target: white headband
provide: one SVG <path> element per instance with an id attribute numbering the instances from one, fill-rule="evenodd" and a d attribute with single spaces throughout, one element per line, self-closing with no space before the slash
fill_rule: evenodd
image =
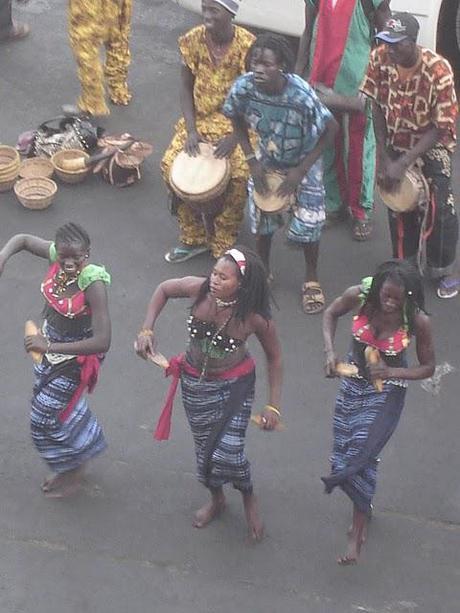
<path id="1" fill-rule="evenodd" d="M 245 256 L 242 251 L 235 248 L 226 251 L 224 255 L 228 255 L 234 260 L 238 267 L 242 276 L 246 275 L 245 274 L 246 268 L 246 260 Z"/>

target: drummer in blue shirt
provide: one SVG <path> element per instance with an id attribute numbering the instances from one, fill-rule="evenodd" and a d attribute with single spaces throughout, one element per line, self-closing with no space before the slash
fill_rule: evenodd
<path id="1" fill-rule="evenodd" d="M 233 84 L 223 108 L 224 114 L 232 120 L 235 132 L 248 162 L 251 175 L 248 185 L 251 232 L 256 235 L 257 251 L 262 258 L 270 275 L 270 253 L 273 233 L 284 224 L 281 214 L 267 215 L 257 208 L 254 202 L 254 190 L 262 197 L 268 195 L 267 173 L 275 171 L 283 172 L 284 178 L 276 193 L 277 197 L 295 200 L 287 234 L 289 240 L 302 244 L 306 263 L 305 279 L 302 285 L 302 308 L 307 315 L 321 312 L 325 305 L 325 297 L 318 280 L 317 267 L 321 232 L 325 221 L 325 203 L 321 155 L 325 147 L 333 142 L 337 129 L 337 125 L 330 112 L 320 101 L 311 87 L 302 79 L 293 73 L 294 57 L 288 43 L 283 37 L 267 33 L 259 36 L 249 51 L 248 62 L 251 72 L 240 77 Z M 258 147 L 254 152 L 249 139 L 248 128 L 258 135 Z"/>

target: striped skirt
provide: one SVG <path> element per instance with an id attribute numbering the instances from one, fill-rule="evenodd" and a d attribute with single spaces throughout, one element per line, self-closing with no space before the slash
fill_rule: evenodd
<path id="1" fill-rule="evenodd" d="M 53 472 L 60 473 L 75 469 L 104 450 L 107 446 L 102 429 L 89 409 L 87 398 L 84 394 L 64 422 L 60 422 L 59 415 L 67 406 L 79 384 L 80 378 L 80 369 L 73 359 L 57 365 L 50 364 L 45 357 L 41 364 L 34 365 L 35 381 L 31 406 L 31 433 L 32 439 L 40 455 L 47 463 Z M 58 337 L 48 328 L 47 332 L 55 343 Z"/>
<path id="2" fill-rule="evenodd" d="M 399 421 L 405 398 L 406 388 L 399 385 L 385 383 L 383 392 L 379 392 L 365 379 L 343 378 L 336 402 L 334 420 L 334 441 L 330 476 L 322 478 L 327 494 L 337 486 L 341 487 L 361 513 L 370 513 L 372 501 L 376 487 L 378 456 L 393 433 Z"/>
<path id="3" fill-rule="evenodd" d="M 189 422 L 194 440 L 197 463 L 197 476 L 199 481 L 209 488 L 217 488 L 231 482 L 236 489 L 246 492 L 252 491 L 250 468 L 244 449 L 246 432 L 250 417 L 255 387 L 255 371 L 235 379 L 202 380 L 190 374 L 183 372 L 181 376 L 181 385 L 183 405 Z"/>

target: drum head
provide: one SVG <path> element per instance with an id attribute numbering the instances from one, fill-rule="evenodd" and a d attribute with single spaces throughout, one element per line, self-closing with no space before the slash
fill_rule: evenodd
<path id="1" fill-rule="evenodd" d="M 428 200 L 427 187 L 426 181 L 420 171 L 413 169 L 408 169 L 400 185 L 399 190 L 389 193 L 378 187 L 379 195 L 386 206 L 395 212 L 400 213 L 409 212 L 413 210 L 420 204 L 422 204 Z"/>
<path id="2" fill-rule="evenodd" d="M 253 198 L 256 205 L 261 211 L 267 214 L 277 214 L 289 207 L 292 201 L 292 197 L 285 197 L 281 198 L 276 194 L 277 190 L 285 178 L 285 175 L 275 172 L 266 173 L 266 175 L 269 192 L 265 195 L 260 194 L 254 188 Z"/>
<path id="3" fill-rule="evenodd" d="M 180 152 L 173 162 L 170 172 L 170 183 L 172 188 L 182 197 L 188 194 L 193 200 L 214 191 L 221 184 L 226 181 L 228 175 L 229 163 L 227 159 L 218 159 L 214 157 L 214 147 L 208 143 L 199 143 L 200 154 L 195 157 L 190 156 L 184 151 Z"/>

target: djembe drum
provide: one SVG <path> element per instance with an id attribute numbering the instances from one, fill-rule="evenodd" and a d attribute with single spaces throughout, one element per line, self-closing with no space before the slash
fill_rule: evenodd
<path id="1" fill-rule="evenodd" d="M 230 162 L 225 158 L 219 159 L 214 156 L 214 147 L 211 143 L 199 142 L 200 153 L 195 156 L 191 156 L 184 151 L 179 152 L 170 169 L 169 182 L 172 189 L 179 198 L 190 206 L 195 212 L 209 216 L 215 216 L 221 207 L 222 203 L 221 197 L 226 190 L 231 174 Z"/>
<path id="2" fill-rule="evenodd" d="M 407 171 L 400 184 L 399 188 L 393 192 L 389 192 L 378 186 L 378 192 L 382 200 L 387 207 L 396 213 L 407 213 L 413 211 L 418 207 L 424 210 L 429 200 L 429 188 L 426 180 L 418 166 L 412 166 Z"/>
<path id="3" fill-rule="evenodd" d="M 269 215 L 276 215 L 290 208 L 290 206 L 294 203 L 295 199 L 294 195 L 281 197 L 276 194 L 279 187 L 285 179 L 285 175 L 280 172 L 273 171 L 266 173 L 266 179 L 268 187 L 268 192 L 265 194 L 260 194 L 255 188 L 253 195 L 254 202 L 258 209 L 262 212 Z"/>

